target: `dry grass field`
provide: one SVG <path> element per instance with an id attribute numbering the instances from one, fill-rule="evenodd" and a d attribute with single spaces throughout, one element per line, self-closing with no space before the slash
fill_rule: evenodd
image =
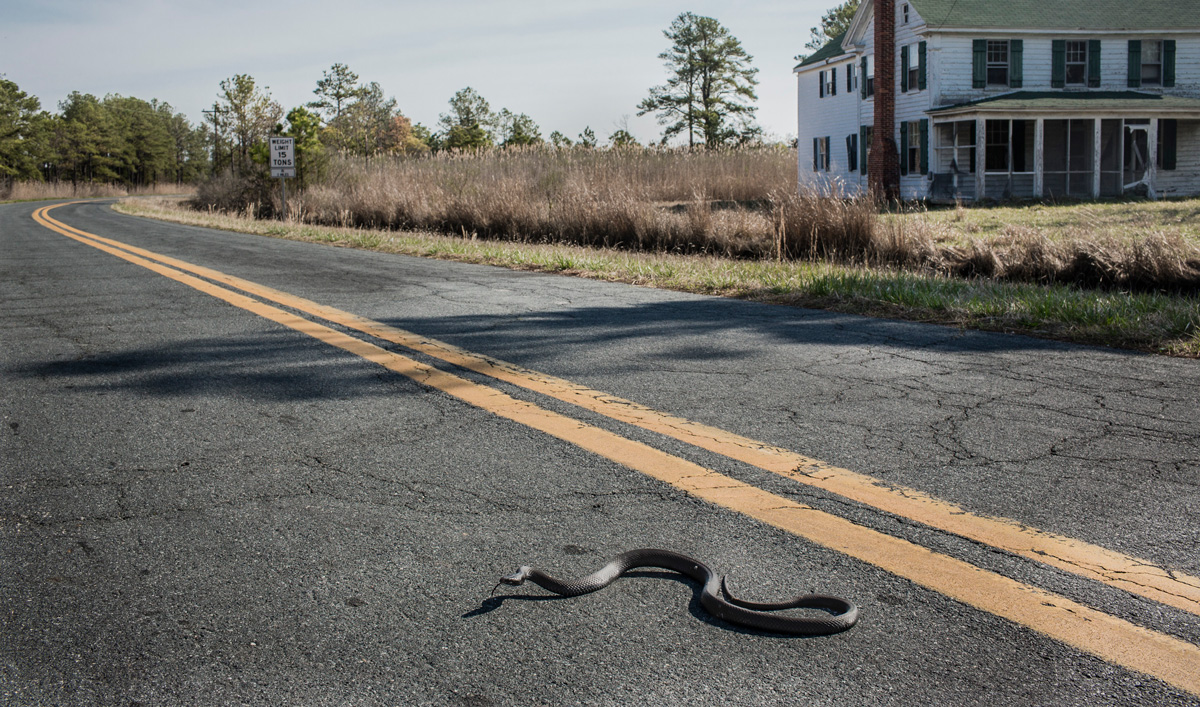
<path id="1" fill-rule="evenodd" d="M 891 214 L 869 201 L 797 189 L 795 150 L 771 147 L 713 152 L 651 149 L 605 150 L 531 148 L 440 154 L 423 158 L 334 159 L 322 179 L 290 203 L 295 220 L 308 224 L 390 230 L 425 230 L 468 237 L 535 243 L 563 243 L 646 252 L 700 254 L 746 259 L 805 260 L 899 268 L 915 273 L 1149 291 L 1195 291 L 1200 288 L 1200 240 L 1196 216 L 1200 200 L 1063 205 L 1038 204 L 929 211 L 905 207 Z M 197 209 L 262 214 L 278 213 L 277 193 L 269 203 L 247 203 L 237 180 L 222 179 L 202 187 L 193 203 Z"/>
<path id="2" fill-rule="evenodd" d="M 68 182 L 16 182 L 6 186 L 0 182 L 0 201 L 35 201 L 57 199 L 96 198 L 108 198 L 140 195 L 155 196 L 190 194 L 195 191 L 194 187 L 187 185 L 162 184 L 147 188 L 127 189 L 120 186 L 101 183 L 81 183 L 74 185 Z"/>
<path id="3" fill-rule="evenodd" d="M 372 229 L 256 219 L 251 215 L 192 209 L 178 199 L 127 199 L 116 207 L 123 212 L 183 223 L 330 245 L 563 274 L 767 302 L 1005 332 L 1179 356 L 1200 357 L 1200 297 L 1193 293 L 1162 293 L 1088 289 L 1070 285 L 1009 282 L 986 278 L 960 278 L 895 268 L 833 263 L 826 261 L 733 258 L 714 255 L 632 251 L 626 248 L 601 248 L 554 242 L 536 243 L 475 238 L 418 230 Z"/>

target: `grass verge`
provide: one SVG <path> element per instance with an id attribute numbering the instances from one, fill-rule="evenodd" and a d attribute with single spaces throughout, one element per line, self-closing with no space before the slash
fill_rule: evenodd
<path id="1" fill-rule="evenodd" d="M 1200 357 L 1200 296 L 1138 293 L 936 276 L 889 269 L 854 267 L 823 263 L 731 259 L 711 256 L 660 254 L 547 243 L 541 244 L 480 240 L 427 233 L 330 227 L 257 220 L 215 212 L 199 212 L 186 208 L 177 199 L 145 198 L 121 201 L 115 208 L 124 213 L 187 224 L 308 242 L 578 276 L 674 290 L 975 329 L 1025 334 L 1044 338 L 1193 358 Z"/>

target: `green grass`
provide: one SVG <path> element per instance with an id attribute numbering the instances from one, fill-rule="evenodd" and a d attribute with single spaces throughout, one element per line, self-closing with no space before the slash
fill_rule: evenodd
<path id="1" fill-rule="evenodd" d="M 1200 297 L 1090 290 L 1071 287 L 959 279 L 901 271 L 805 262 L 782 262 L 593 249 L 570 245 L 488 241 L 417 232 L 375 231 L 261 221 L 223 214 L 188 210 L 174 199 L 123 200 L 116 208 L 125 213 L 240 232 L 387 252 L 573 275 L 667 289 L 985 330 L 1027 334 L 1039 337 L 1187 357 L 1200 357 Z"/>

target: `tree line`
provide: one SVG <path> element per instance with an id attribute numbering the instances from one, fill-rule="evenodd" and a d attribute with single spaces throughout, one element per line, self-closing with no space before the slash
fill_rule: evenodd
<path id="1" fill-rule="evenodd" d="M 121 183 L 132 186 L 146 186 L 161 183 L 190 183 L 206 174 L 208 163 L 204 134 L 168 103 L 110 94 L 102 99 L 75 91 L 59 104 L 59 112 L 55 115 L 43 110 L 38 99 L 25 93 L 13 82 L 0 77 L 0 181 L 52 181 Z"/>
<path id="2" fill-rule="evenodd" d="M 599 148 L 600 140 L 589 125 L 573 138 L 555 130 L 546 138 L 531 116 L 502 107 L 498 112 L 471 86 L 454 93 L 433 129 L 411 121 L 376 82 L 365 82 L 345 64 L 335 63 L 316 83 L 312 102 L 286 110 L 248 73 L 221 80 L 216 99 L 197 126 L 164 102 L 112 95 L 101 98 L 76 92 L 60 103 L 56 115 L 43 110 L 37 98 L 26 94 L 14 83 L 0 77 L 0 180 L 33 180 L 119 183 L 136 187 L 168 182 L 185 183 L 224 173 L 243 176 L 265 172 L 268 136 L 294 137 L 299 180 L 318 179 L 333 152 L 364 156 L 384 154 L 419 155 L 437 151 L 546 144 L 555 147 Z M 664 85 L 653 87 L 637 107 L 639 115 L 654 114 L 663 129 L 661 145 L 680 138 L 693 148 L 748 144 L 761 139 L 761 130 L 753 122 L 757 70 L 738 40 L 715 19 L 684 12 L 663 33 L 672 46 L 660 55 L 670 76 Z M 609 147 L 625 148 L 639 145 L 623 120 L 605 140 Z"/>

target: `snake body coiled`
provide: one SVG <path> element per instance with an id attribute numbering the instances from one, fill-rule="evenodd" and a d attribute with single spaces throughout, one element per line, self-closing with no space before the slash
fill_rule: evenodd
<path id="1" fill-rule="evenodd" d="M 680 573 L 702 583 L 701 603 L 709 613 L 730 623 L 768 632 L 796 635 L 828 635 L 847 630 L 857 623 L 858 609 L 856 605 L 840 597 L 818 594 L 809 594 L 778 602 L 750 602 L 731 595 L 724 576 L 719 577 L 701 561 L 673 551 L 654 549 L 640 549 L 622 553 L 596 572 L 575 580 L 562 581 L 529 566 L 523 566 L 516 572 L 500 579 L 501 584 L 517 586 L 530 581 L 553 593 L 568 597 L 590 593 L 606 587 L 630 570 L 647 567 L 665 569 Z M 830 616 L 804 617 L 780 615 L 772 612 L 794 608 L 814 608 L 832 612 Z"/>

